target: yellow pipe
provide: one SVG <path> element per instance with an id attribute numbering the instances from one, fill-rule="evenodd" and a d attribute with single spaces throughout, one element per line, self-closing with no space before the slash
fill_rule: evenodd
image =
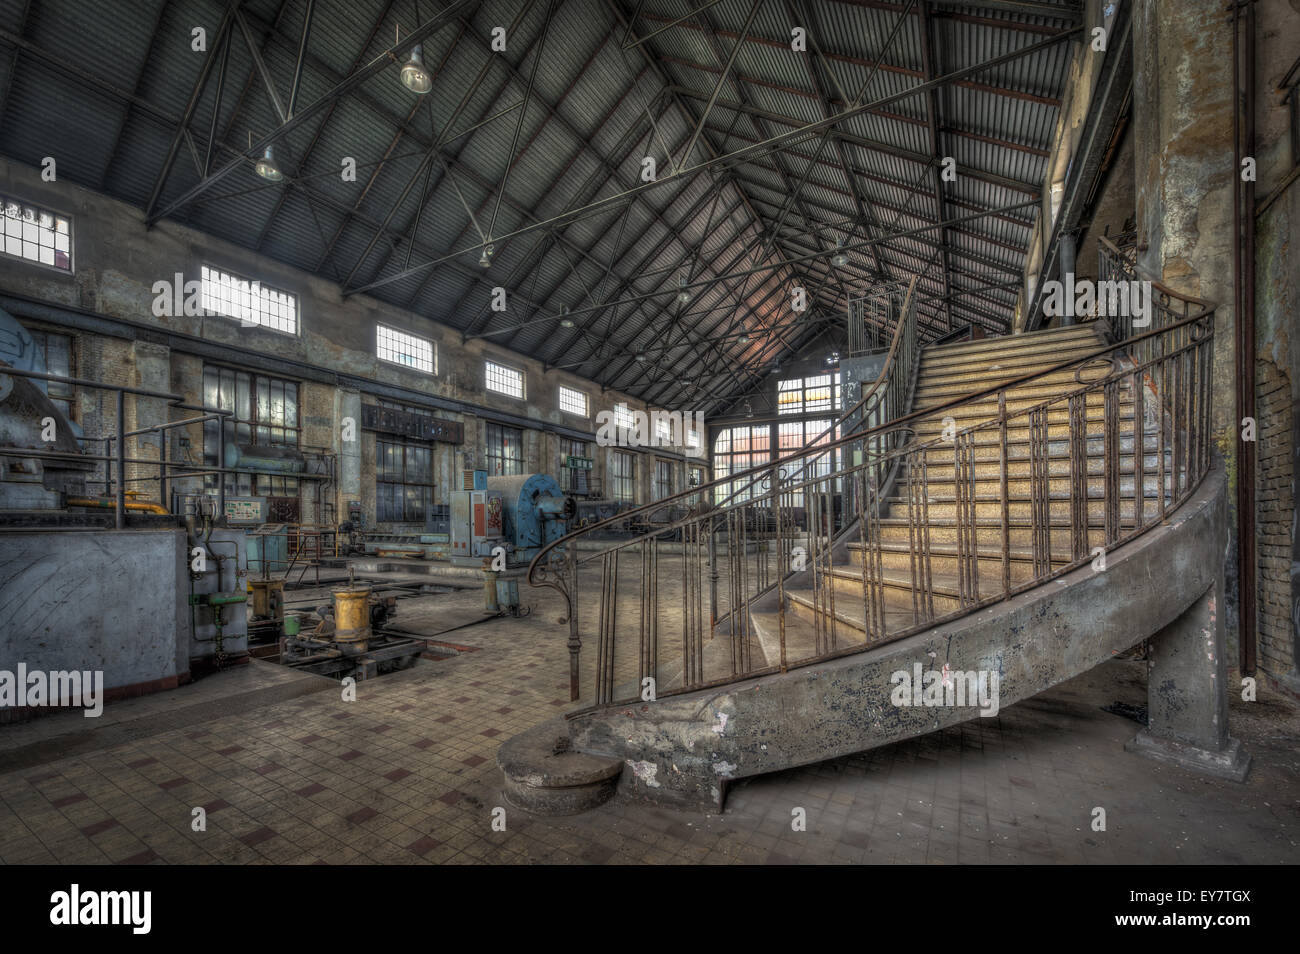
<path id="1" fill-rule="evenodd" d="M 116 509 L 116 501 L 100 499 L 75 497 L 68 497 L 67 502 L 68 506 L 88 507 L 106 509 Z M 127 501 L 125 506 L 128 511 L 138 511 L 165 515 L 170 512 L 160 504 L 134 501 Z"/>

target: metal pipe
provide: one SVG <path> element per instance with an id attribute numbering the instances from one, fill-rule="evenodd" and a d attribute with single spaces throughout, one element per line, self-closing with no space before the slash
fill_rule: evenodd
<path id="1" fill-rule="evenodd" d="M 484 241 L 490 243 L 502 199 L 506 191 L 512 166 L 515 161 L 519 138 L 526 115 L 528 103 L 531 98 L 537 70 L 543 57 L 545 45 L 549 32 L 555 7 L 555 0 L 550 0 L 541 30 L 540 38 L 524 93 L 523 103 L 512 138 L 510 149 L 493 210 L 488 226 Z"/>
<path id="2" fill-rule="evenodd" d="M 115 517 L 116 529 L 124 529 L 126 504 L 125 491 L 125 440 L 122 436 L 125 431 L 125 395 L 119 390 L 116 394 L 116 426 L 118 437 L 116 444 L 116 475 L 117 479 L 116 490 L 116 513 Z"/>
<path id="3" fill-rule="evenodd" d="M 69 497 L 66 501 L 68 506 L 107 509 L 117 509 L 119 505 L 118 500 L 112 500 L 100 498 Z M 136 501 L 126 501 L 125 510 L 161 514 L 170 514 L 165 506 L 153 503 Z M 119 523 L 118 529 L 123 529 Z"/>
<path id="4" fill-rule="evenodd" d="M 304 16 L 300 41 L 290 93 L 287 111 L 287 118 L 291 118 L 294 114 L 298 95 L 300 90 L 306 51 L 313 21 L 315 0 L 308 0 Z"/>
<path id="5" fill-rule="evenodd" d="M 218 476 L 218 516 L 224 518 L 226 511 L 226 486 L 225 473 Z M 221 464 L 225 465 L 225 433 L 224 420 L 218 425 L 218 459 Z"/>
<path id="6" fill-rule="evenodd" d="M 1240 125 L 1239 113 L 1244 113 L 1244 137 L 1235 139 L 1238 152 L 1234 173 L 1238 186 L 1238 199 L 1234 206 L 1236 225 L 1239 286 L 1238 306 L 1234 311 L 1236 329 L 1237 420 L 1233 422 L 1237 435 L 1237 535 L 1239 592 L 1240 596 L 1239 661 L 1242 676 L 1253 673 L 1256 667 L 1257 594 L 1256 589 L 1256 467 L 1255 442 L 1242 440 L 1244 420 L 1255 420 L 1255 245 L 1254 180 L 1241 180 L 1241 161 L 1244 156 L 1255 157 L 1255 6 L 1250 0 L 1245 3 L 1244 44 L 1240 58 L 1234 57 L 1234 126 Z M 1233 4 L 1233 31 L 1234 49 L 1238 46 L 1241 4 Z"/>

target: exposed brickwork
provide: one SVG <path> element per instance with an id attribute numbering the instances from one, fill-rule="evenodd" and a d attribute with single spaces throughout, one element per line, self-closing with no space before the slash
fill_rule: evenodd
<path id="1" fill-rule="evenodd" d="M 1275 676 L 1296 676 L 1296 637 L 1292 611 L 1292 588 L 1290 576 L 1294 538 L 1295 503 L 1292 390 L 1288 374 L 1270 361 L 1258 361 L 1257 366 L 1257 419 L 1258 423 L 1257 470 L 1258 658 L 1261 669 Z"/>

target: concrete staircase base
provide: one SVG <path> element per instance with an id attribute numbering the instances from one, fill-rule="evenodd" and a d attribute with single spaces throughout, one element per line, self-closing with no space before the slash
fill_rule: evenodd
<path id="1" fill-rule="evenodd" d="M 1245 782 L 1251 763 L 1251 757 L 1242 747 L 1238 739 L 1230 738 L 1220 750 L 1213 750 L 1153 735 L 1149 730 L 1144 730 L 1125 745 L 1125 750 L 1191 771 L 1237 782 Z"/>
<path id="2" fill-rule="evenodd" d="M 576 814 L 596 807 L 613 797 L 623 765 L 622 759 L 570 750 L 567 729 L 562 721 L 552 721 L 508 739 L 498 750 L 497 761 L 504 778 L 504 794 L 511 805 L 534 814 L 551 816 Z"/>

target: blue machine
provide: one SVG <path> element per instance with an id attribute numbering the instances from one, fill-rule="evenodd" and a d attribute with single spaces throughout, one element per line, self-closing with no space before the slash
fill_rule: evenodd
<path id="1" fill-rule="evenodd" d="M 504 534 L 507 542 L 513 545 L 511 561 L 515 563 L 528 563 L 542 548 L 568 533 L 569 522 L 576 514 L 576 501 L 571 497 L 567 496 L 554 478 L 543 474 L 510 476 L 492 476 L 487 479 L 488 490 L 502 494 L 505 515 Z"/>

